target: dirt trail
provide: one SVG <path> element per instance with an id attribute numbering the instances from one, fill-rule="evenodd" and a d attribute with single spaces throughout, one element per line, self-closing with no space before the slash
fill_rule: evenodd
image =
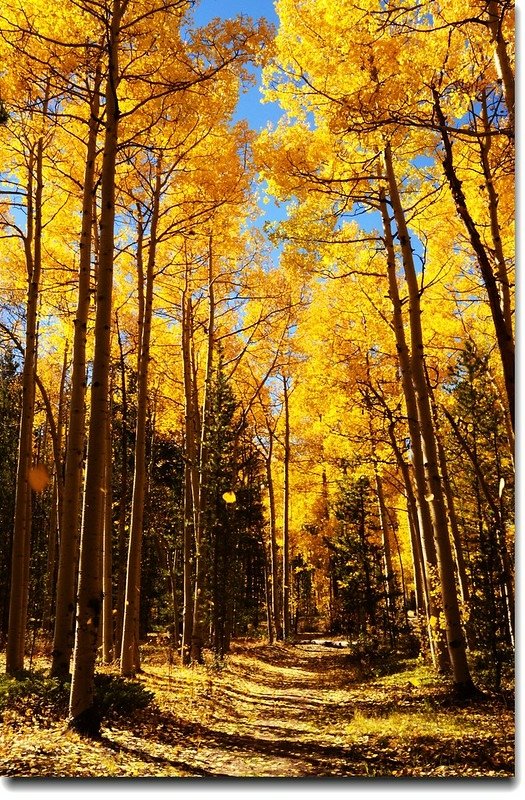
<path id="1" fill-rule="evenodd" d="M 217 671 L 207 685 L 198 705 L 198 718 L 188 720 L 177 716 L 176 702 L 157 723 L 156 732 L 162 752 L 162 760 L 187 768 L 189 773 L 214 776 L 268 777 L 353 774 L 350 762 L 352 753 L 340 735 L 342 726 L 350 724 L 355 706 L 349 686 L 356 671 L 350 654 L 320 645 L 310 644 L 291 647 L 257 648 L 257 659 L 239 652 L 224 671 Z M 152 721 L 144 718 L 145 730 L 135 730 L 135 744 L 143 740 Z M 122 736 L 112 731 L 111 738 L 132 747 L 129 734 Z M 159 678 L 146 667 L 146 682 L 154 687 Z M 170 691 L 177 695 L 178 675 L 170 677 Z"/>
<path id="2" fill-rule="evenodd" d="M 129 717 L 117 718 L 104 726 L 100 741 L 86 741 L 66 729 L 63 717 L 49 720 L 15 710 L 4 721 L 0 751 L 0 774 L 22 777 L 258 777 L 316 777 L 339 776 L 368 777 L 511 777 L 513 773 L 513 713 L 500 698 L 461 707 L 443 705 L 443 688 L 428 670 L 429 679 L 414 680 L 414 662 L 389 676 L 377 677 L 387 662 L 364 666 L 350 649 L 338 649 L 312 643 L 274 646 L 237 644 L 224 663 L 184 669 L 171 661 L 169 651 L 156 648 L 146 653 L 140 681 L 155 694 L 155 703 Z"/>
<path id="3" fill-rule="evenodd" d="M 429 698 L 436 688 L 417 687 L 409 683 L 398 686 L 383 685 L 364 676 L 360 660 L 347 649 L 338 649 L 312 644 L 238 649 L 228 661 L 226 669 L 212 673 L 196 692 L 194 706 L 178 708 L 176 700 L 168 701 L 161 719 L 156 718 L 157 764 L 185 770 L 186 774 L 221 777 L 391 776 L 478 775 L 509 776 L 512 771 L 512 733 L 506 734 L 505 724 L 512 726 L 510 713 L 502 728 L 503 716 L 497 725 L 502 741 L 496 741 L 493 730 L 485 732 L 487 710 L 463 709 L 452 712 L 458 716 L 455 735 L 449 733 L 436 741 L 435 734 L 425 737 L 424 724 L 416 716 L 429 711 Z M 144 717 L 143 728 L 134 732 L 134 742 L 113 733 L 113 740 L 132 749 L 147 739 L 153 722 Z M 173 670 L 165 696 L 176 698 L 185 678 L 184 671 Z M 396 729 L 396 714 L 415 721 L 409 734 Z M 154 685 L 158 678 L 153 670 L 145 675 L 147 684 Z"/>

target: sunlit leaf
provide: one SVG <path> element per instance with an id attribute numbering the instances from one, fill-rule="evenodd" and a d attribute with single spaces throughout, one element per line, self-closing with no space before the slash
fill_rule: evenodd
<path id="1" fill-rule="evenodd" d="M 42 492 L 47 486 L 50 480 L 50 476 L 46 466 L 43 464 L 38 464 L 29 470 L 28 479 L 29 484 L 32 490 L 38 492 Z"/>

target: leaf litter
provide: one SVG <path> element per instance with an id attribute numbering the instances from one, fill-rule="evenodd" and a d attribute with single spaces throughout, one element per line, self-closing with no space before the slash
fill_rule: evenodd
<path id="1" fill-rule="evenodd" d="M 451 702 L 445 684 L 428 669 L 412 661 L 395 665 L 387 676 L 350 652 L 313 645 L 280 644 L 271 646 L 247 642 L 237 643 L 222 663 L 209 656 L 204 665 L 180 668 L 167 648 L 146 646 L 142 672 L 136 677 L 156 698 L 147 708 L 107 720 L 99 740 L 87 740 L 67 728 L 63 708 L 43 706 L 27 697 L 4 711 L 0 736 L 0 773 L 13 778 L 81 777 L 345 777 L 482 777 L 511 778 L 514 774 L 514 712 L 509 697 L 486 694 L 480 699 L 463 704 Z"/>

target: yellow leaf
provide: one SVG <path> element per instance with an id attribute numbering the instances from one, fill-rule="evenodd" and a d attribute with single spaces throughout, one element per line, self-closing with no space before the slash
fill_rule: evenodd
<path id="1" fill-rule="evenodd" d="M 28 481 L 32 489 L 37 492 L 42 492 L 48 484 L 50 479 L 49 472 L 44 464 L 38 464 L 29 470 L 28 477 Z"/>
<path id="2" fill-rule="evenodd" d="M 222 497 L 224 501 L 228 504 L 232 504 L 236 502 L 236 496 L 234 492 L 232 491 L 228 491 L 223 493 Z"/>

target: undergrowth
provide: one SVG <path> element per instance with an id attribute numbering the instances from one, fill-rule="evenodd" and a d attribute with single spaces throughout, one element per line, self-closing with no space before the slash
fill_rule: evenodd
<path id="1" fill-rule="evenodd" d="M 32 716 L 41 719 L 47 718 L 56 720 L 67 716 L 71 685 L 69 681 L 62 682 L 46 675 L 43 670 L 30 673 L 25 672 L 16 677 L 0 674 L 0 717 L 7 710 L 23 710 L 26 716 L 30 710 Z M 101 673 L 95 676 L 95 701 L 97 710 L 103 719 L 108 720 L 116 719 L 146 707 L 154 700 L 154 694 L 141 683 L 114 675 Z"/>

